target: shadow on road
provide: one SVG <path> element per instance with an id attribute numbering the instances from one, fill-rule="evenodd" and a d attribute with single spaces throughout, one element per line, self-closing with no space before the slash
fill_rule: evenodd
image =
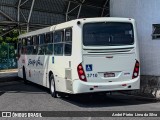
<path id="1" fill-rule="evenodd" d="M 28 94 L 26 93 L 31 94 L 40 94 L 44 93 L 49 94 L 46 92 L 50 91 L 48 89 L 36 84 L 32 83 L 24 84 L 25 83 L 21 80 L 16 80 L 18 81 L 4 82 L 0 82 L 0 96 L 2 92 L 3 93 L 23 93 Z"/>
<path id="2" fill-rule="evenodd" d="M 80 96 L 74 96 L 66 98 L 60 98 L 63 100 L 73 104 L 77 106 L 86 108 L 99 107 L 103 107 L 120 106 L 137 105 L 144 104 L 153 103 L 153 101 L 151 100 L 139 99 L 141 100 L 136 99 L 136 97 L 124 95 L 120 94 L 122 95 L 115 94 L 117 95 L 98 95 L 94 96 L 90 95 Z"/>
<path id="3" fill-rule="evenodd" d="M 136 97 L 124 95 L 120 94 L 122 95 L 115 94 L 117 95 L 112 94 L 114 95 L 74 95 L 67 97 L 61 97 L 56 99 L 60 99 L 59 102 L 67 102 L 74 105 L 81 107 L 87 108 L 100 107 L 120 106 L 136 105 L 152 103 L 154 101 L 142 100 L 137 100 Z M 0 96 L 4 94 L 5 93 L 16 93 L 33 94 L 48 94 L 50 97 L 49 91 L 48 89 L 41 86 L 33 83 L 25 84 L 24 85 L 23 81 L 13 81 L 15 82 L 1 83 L 0 84 Z M 53 102 L 54 100 L 56 98 L 53 98 Z"/>

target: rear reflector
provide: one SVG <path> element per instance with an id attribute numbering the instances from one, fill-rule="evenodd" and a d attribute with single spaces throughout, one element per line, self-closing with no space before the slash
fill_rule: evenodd
<path id="1" fill-rule="evenodd" d="M 127 86 L 127 84 L 122 84 L 122 86 Z"/>
<path id="2" fill-rule="evenodd" d="M 84 72 L 82 64 L 81 63 L 77 66 L 77 70 L 78 74 L 80 80 L 87 82 L 86 75 L 85 77 L 85 72 Z"/>
<path id="3" fill-rule="evenodd" d="M 138 77 L 139 75 L 139 66 L 140 66 L 138 61 L 136 61 L 133 73 L 132 78 L 133 79 Z"/>

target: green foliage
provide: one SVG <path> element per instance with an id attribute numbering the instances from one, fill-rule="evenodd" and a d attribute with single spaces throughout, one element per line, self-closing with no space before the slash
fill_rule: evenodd
<path id="1" fill-rule="evenodd" d="M 17 47 L 16 44 L 17 46 L 18 37 L 19 33 L 18 30 L 15 30 L 11 31 L 11 32 L 7 34 L 2 37 L 1 35 L 0 38 L 0 70 L 3 69 L 15 68 L 17 67 L 16 58 L 15 49 L 16 51 Z M 4 30 L 0 28 L 0 35 L 5 32 Z"/>
<path id="2" fill-rule="evenodd" d="M 11 43 L 12 42 L 12 38 L 10 37 L 6 37 L 5 41 L 8 43 Z"/>
<path id="3" fill-rule="evenodd" d="M 17 43 L 18 42 L 18 38 L 16 37 L 15 36 L 12 40 L 12 42 Z"/>
<path id="4" fill-rule="evenodd" d="M 7 43 L 3 41 L 2 44 L 2 46 L 6 46 L 7 44 Z"/>
<path id="5" fill-rule="evenodd" d="M 6 58 L 8 55 L 9 52 L 9 58 L 14 58 L 15 56 L 15 49 L 14 44 L 10 44 L 3 42 L 4 43 L 0 44 L 0 58 Z"/>
<path id="6" fill-rule="evenodd" d="M 0 43 L 4 42 L 3 41 L 3 39 L 0 35 Z"/>
<path id="7" fill-rule="evenodd" d="M 0 47 L 0 58 L 6 58 L 7 57 L 7 53 L 8 47 L 7 43 L 3 42 L 2 43 Z"/>
<path id="8" fill-rule="evenodd" d="M 18 30 L 14 30 L 12 31 L 4 36 L 2 36 L 4 37 L 0 36 L 0 43 L 4 44 L 4 42 L 7 43 L 17 43 L 18 42 L 18 38 L 19 34 Z M 0 27 L 0 33 L 4 32 L 3 31 Z"/>

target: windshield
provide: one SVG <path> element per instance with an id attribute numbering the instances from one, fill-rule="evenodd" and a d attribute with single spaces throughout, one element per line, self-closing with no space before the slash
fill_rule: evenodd
<path id="1" fill-rule="evenodd" d="M 84 46 L 110 46 L 127 45 L 132 45 L 134 42 L 134 38 L 133 27 L 131 23 L 113 22 L 106 22 L 102 23 L 103 22 L 99 23 L 88 23 L 84 24 L 83 29 L 83 42 Z"/>

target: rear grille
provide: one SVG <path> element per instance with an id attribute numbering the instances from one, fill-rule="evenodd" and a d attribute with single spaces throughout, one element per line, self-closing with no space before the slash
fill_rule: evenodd
<path id="1" fill-rule="evenodd" d="M 130 52 L 132 50 L 122 50 L 124 51 L 120 50 L 122 51 L 99 51 L 93 52 L 95 51 L 89 52 L 87 53 L 107 53 L 120 52 Z"/>
<path id="2" fill-rule="evenodd" d="M 130 48 L 126 48 L 114 49 L 84 49 L 83 54 L 103 54 L 116 53 L 116 54 L 121 53 L 131 53 L 134 49 L 134 47 Z"/>

